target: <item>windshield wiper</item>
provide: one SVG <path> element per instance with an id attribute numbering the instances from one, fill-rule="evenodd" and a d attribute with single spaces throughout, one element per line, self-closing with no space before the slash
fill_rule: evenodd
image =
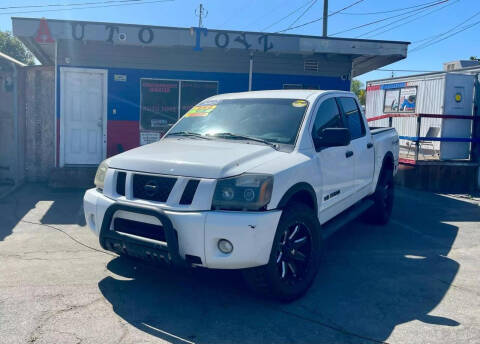
<path id="1" fill-rule="evenodd" d="M 278 144 L 273 143 L 262 139 L 249 136 L 235 134 L 227 132 L 224 133 L 206 134 L 208 136 L 224 138 L 229 139 L 233 139 L 246 140 L 258 142 L 265 144 L 275 149 L 276 150 L 280 149 L 279 148 Z"/>
<path id="2" fill-rule="evenodd" d="M 198 133 L 187 131 L 180 131 L 178 132 L 170 133 L 166 136 L 183 136 L 192 137 L 196 137 L 209 140 L 211 138 L 209 138 L 204 135 Z"/>

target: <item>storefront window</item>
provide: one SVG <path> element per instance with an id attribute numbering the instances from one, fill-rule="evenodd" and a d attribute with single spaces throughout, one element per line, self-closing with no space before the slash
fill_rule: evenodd
<path id="1" fill-rule="evenodd" d="M 181 81 L 181 117 L 189 110 L 194 106 L 203 100 L 214 95 L 218 94 L 218 86 L 217 82 L 195 81 Z"/>
<path id="2" fill-rule="evenodd" d="M 140 126 L 140 130 L 155 131 L 164 133 L 178 120 L 178 115 L 179 81 L 164 80 L 142 79 L 141 82 L 141 103 Z"/>
<path id="3" fill-rule="evenodd" d="M 415 112 L 416 106 L 417 87 L 407 87 L 401 89 L 400 92 L 399 111 L 404 112 Z"/>
<path id="4" fill-rule="evenodd" d="M 415 112 L 416 106 L 417 87 L 403 87 L 405 88 L 391 89 L 385 91 L 384 106 L 384 113 L 395 112 Z"/>
<path id="5" fill-rule="evenodd" d="M 391 90 L 387 90 L 385 91 L 384 110 L 385 113 L 390 112 L 397 112 L 398 110 L 400 89 L 393 89 Z"/>

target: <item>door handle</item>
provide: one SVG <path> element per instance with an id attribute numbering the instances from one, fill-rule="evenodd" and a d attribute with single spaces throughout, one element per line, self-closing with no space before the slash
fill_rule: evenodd
<path id="1" fill-rule="evenodd" d="M 354 155 L 353 151 L 348 151 L 345 153 L 346 157 L 347 158 L 349 158 Z"/>
<path id="2" fill-rule="evenodd" d="M 373 147 L 373 142 L 372 144 L 371 142 L 367 144 L 367 149 L 369 149 Z"/>

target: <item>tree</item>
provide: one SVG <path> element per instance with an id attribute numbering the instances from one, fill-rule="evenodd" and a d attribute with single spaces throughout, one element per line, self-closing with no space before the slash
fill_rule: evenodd
<path id="1" fill-rule="evenodd" d="M 479 61 L 480 63 L 480 58 L 476 56 L 472 56 L 471 55 L 470 60 Z"/>
<path id="2" fill-rule="evenodd" d="M 1 52 L 15 59 L 28 65 L 34 65 L 34 57 L 32 53 L 24 46 L 22 42 L 12 35 L 12 33 L 8 31 L 4 32 L 0 31 L 0 52 Z"/>
<path id="3" fill-rule="evenodd" d="M 366 92 L 364 86 L 364 85 L 360 80 L 354 79 L 353 78 L 351 85 L 351 91 L 355 93 L 359 100 L 361 105 L 365 105 L 366 97 Z"/>

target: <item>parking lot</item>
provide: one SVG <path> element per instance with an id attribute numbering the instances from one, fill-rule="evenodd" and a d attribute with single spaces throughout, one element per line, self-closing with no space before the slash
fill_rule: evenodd
<path id="1" fill-rule="evenodd" d="M 314 285 L 305 298 L 290 304 L 281 304 L 256 297 L 247 291 L 237 273 L 220 271 L 190 270 L 172 270 L 118 257 L 101 249 L 94 236 L 85 225 L 82 209 L 82 191 L 54 192 L 41 185 L 27 185 L 0 201 L 0 343 L 336 343 L 480 343 L 480 209 L 478 200 L 397 189 L 393 219 L 387 227 L 373 227 L 357 222 L 349 224 L 328 241 L 325 260 Z"/>

